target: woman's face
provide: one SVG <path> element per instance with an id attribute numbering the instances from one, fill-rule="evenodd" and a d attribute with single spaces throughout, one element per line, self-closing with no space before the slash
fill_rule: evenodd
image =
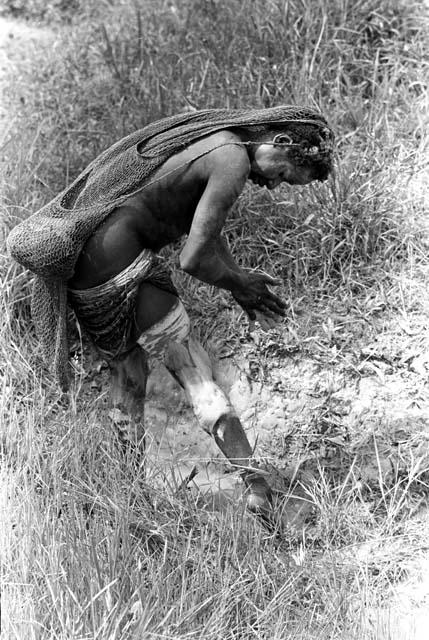
<path id="1" fill-rule="evenodd" d="M 296 151 L 296 147 L 287 146 L 287 139 L 292 142 L 290 138 L 282 133 L 275 136 L 271 144 L 262 143 L 257 145 L 250 156 L 251 162 L 251 171 L 248 177 L 254 182 L 269 189 L 273 189 L 283 182 L 293 185 L 304 185 L 316 180 L 323 181 L 327 179 L 332 169 L 332 161 L 329 154 L 323 160 L 310 158 L 312 153 L 316 156 L 320 150 L 317 146 L 311 147 L 309 151 L 305 156 Z"/>

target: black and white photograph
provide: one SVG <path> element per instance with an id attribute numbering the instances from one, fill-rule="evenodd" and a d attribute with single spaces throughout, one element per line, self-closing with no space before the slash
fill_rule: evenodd
<path id="1" fill-rule="evenodd" d="M 428 640 L 429 628 L 429 0 L 0 0 L 0 640 Z"/>

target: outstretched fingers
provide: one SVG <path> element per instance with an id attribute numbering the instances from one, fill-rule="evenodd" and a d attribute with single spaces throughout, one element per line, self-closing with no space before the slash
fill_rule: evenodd
<path id="1" fill-rule="evenodd" d="M 267 310 L 281 316 L 285 316 L 286 314 L 285 308 L 286 306 L 284 302 L 278 297 L 273 294 L 269 293 L 263 297 L 258 305 L 258 310 L 265 312 Z"/>
<path id="2" fill-rule="evenodd" d="M 258 308 L 263 311 L 265 310 L 259 307 L 265 307 L 269 310 L 279 315 L 286 315 L 284 310 L 286 306 L 282 299 L 278 296 L 270 291 L 266 286 L 279 286 L 283 283 L 280 279 L 272 277 L 266 274 L 258 274 L 261 283 L 263 283 L 264 293 L 260 298 Z"/>
<path id="3" fill-rule="evenodd" d="M 286 316 L 285 309 L 286 305 L 281 298 L 270 291 L 269 286 L 278 286 L 283 283 L 280 280 L 263 273 L 249 273 L 245 284 L 240 288 L 231 292 L 234 298 L 246 312 L 250 320 L 253 321 L 256 319 L 255 311 L 269 316 Z"/>

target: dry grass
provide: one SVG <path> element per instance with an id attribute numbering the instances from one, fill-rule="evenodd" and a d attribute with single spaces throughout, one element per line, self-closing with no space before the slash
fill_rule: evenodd
<path id="1" fill-rule="evenodd" d="M 37 41 L 20 46 L 7 45 L 12 68 L 7 94 L 7 128 L 2 144 L 4 176 L 1 209 L 4 232 L 47 201 L 99 151 L 130 130 L 192 104 L 198 107 L 268 106 L 290 102 L 317 104 L 327 113 L 338 134 L 338 165 L 335 179 L 325 186 L 269 193 L 249 186 L 233 211 L 225 233 L 240 263 L 281 276 L 289 306 L 287 320 L 276 333 L 249 342 L 242 316 L 225 293 L 207 288 L 178 273 L 175 277 L 202 336 L 216 352 L 244 352 L 252 363 L 251 376 L 283 394 L 289 393 L 278 374 L 290 354 L 320 367 L 312 380 L 303 379 L 315 401 L 303 419 L 289 411 L 290 433 L 272 444 L 279 462 L 290 465 L 297 460 L 308 475 L 313 514 L 304 530 L 273 540 L 235 503 L 221 513 L 202 508 L 189 493 L 162 488 L 155 468 L 145 478 L 134 454 L 121 454 L 105 419 L 106 386 L 93 384 L 97 377 L 78 361 L 75 386 L 68 399 L 59 397 L 48 372 L 41 373 L 39 348 L 29 318 L 30 278 L 2 252 L 0 259 L 0 421 L 2 637 L 9 639 L 268 639 L 418 639 L 428 626 L 422 615 L 427 604 L 428 388 L 427 232 L 424 170 L 427 162 L 427 25 L 421 4 L 387 1 L 234 0 L 165 2 L 9 2 L 4 3 L 17 16 L 40 21 Z M 362 396 L 362 381 L 379 388 L 360 415 L 344 418 L 345 391 Z"/>

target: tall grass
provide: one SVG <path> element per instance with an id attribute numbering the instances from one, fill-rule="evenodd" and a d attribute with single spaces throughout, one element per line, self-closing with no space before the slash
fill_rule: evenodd
<path id="1" fill-rule="evenodd" d="M 427 37 L 422 4 L 391 1 L 217 0 L 86 2 L 5 2 L 16 17 L 37 20 L 43 35 L 35 46 L 15 48 L 7 100 L 11 118 L 2 146 L 3 180 L 1 211 L 4 234 L 63 188 L 95 155 L 121 136 L 150 121 L 188 108 L 266 106 L 292 102 L 320 106 L 337 132 L 338 152 L 336 176 L 326 185 L 271 193 L 248 187 L 227 220 L 226 236 L 240 264 L 282 276 L 289 318 L 274 336 L 260 336 L 258 350 L 248 337 L 242 317 L 224 292 L 217 292 L 175 272 L 175 278 L 203 338 L 210 337 L 215 349 L 245 350 L 253 362 L 252 375 L 273 383 L 273 368 L 283 365 L 278 353 L 298 353 L 298 359 L 312 358 L 319 368 L 312 392 L 322 400 L 290 450 L 311 473 L 307 489 L 314 513 L 303 531 L 288 530 L 280 540 L 270 537 L 244 511 L 240 502 L 215 513 L 186 491 L 163 488 L 156 467 L 144 475 L 136 456 L 121 453 L 106 421 L 106 379 L 93 368 L 89 356 L 75 362 L 75 387 L 68 398 L 59 397 L 48 372 L 41 373 L 40 354 L 28 311 L 32 278 L 1 251 L 0 266 L 1 571 L 4 638 L 33 639 L 205 638 L 211 639 L 414 638 L 411 626 L 402 628 L 392 612 L 396 585 L 418 573 L 426 543 L 425 516 L 420 507 L 427 504 L 426 385 L 407 368 L 426 343 L 418 332 L 428 311 L 424 296 L 427 269 L 424 176 L 428 138 Z M 362 348 L 374 345 L 376 334 L 392 336 L 401 344 L 380 351 L 402 384 L 411 387 L 418 429 L 397 444 L 397 467 L 389 473 L 376 445 L 369 448 L 376 470 L 371 479 L 360 476 L 362 451 L 394 427 L 373 406 L 367 416 L 373 432 L 357 420 L 348 442 L 331 425 L 345 426 L 335 407 L 335 394 L 322 377 L 339 373 L 343 382 L 358 389 L 365 364 L 383 378 L 373 354 L 362 361 Z M 276 452 L 279 464 L 290 456 L 284 440 Z M 339 464 L 321 452 L 333 447 Z M 174 267 L 174 247 L 165 256 Z M 283 385 L 289 403 L 294 397 Z"/>

